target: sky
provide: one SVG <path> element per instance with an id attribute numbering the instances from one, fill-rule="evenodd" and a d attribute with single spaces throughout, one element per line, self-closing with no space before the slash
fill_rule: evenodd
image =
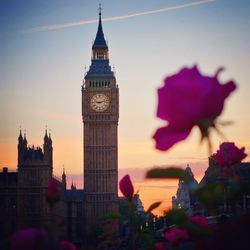
<path id="1" fill-rule="evenodd" d="M 164 200 L 161 211 L 170 205 L 171 196 L 175 194 L 177 182 L 154 182 L 144 181 L 143 174 L 149 167 L 175 165 L 185 168 L 189 163 L 197 179 L 201 179 L 207 167 L 208 150 L 205 144 L 201 146 L 198 129 L 193 129 L 188 139 L 178 144 L 167 152 L 156 151 L 152 136 L 158 127 L 166 124 L 156 117 L 157 99 L 157 89 L 163 85 L 163 78 L 177 72 L 184 66 L 192 67 L 196 63 L 203 74 L 213 75 L 221 65 L 226 69 L 220 76 L 222 83 L 232 79 L 237 83 L 238 89 L 228 98 L 220 121 L 233 121 L 232 125 L 221 128 L 228 141 L 233 141 L 240 147 L 245 146 L 248 153 L 250 152 L 250 125 L 249 110 L 250 76 L 249 72 L 250 58 L 250 2 L 246 0 L 216 0 L 212 1 L 178 0 L 102 0 L 103 29 L 109 48 L 110 64 L 115 67 L 116 77 L 120 90 L 119 151 L 119 179 L 126 173 L 131 173 L 131 177 L 140 192 L 145 208 L 151 202 L 159 199 Z M 54 174 L 60 176 L 64 165 L 70 183 L 73 178 L 78 187 L 82 187 L 83 159 L 83 128 L 81 114 L 81 88 L 86 66 L 88 70 L 91 60 L 91 46 L 97 30 L 98 6 L 100 1 L 92 0 L 45 0 L 41 1 L 25 0 L 0 0 L 0 160 L 0 168 L 7 166 L 14 171 L 17 166 L 17 139 L 20 126 L 26 130 L 28 144 L 42 145 L 46 126 L 51 130 L 54 152 Z M 214 152 L 224 140 L 214 132 L 212 139 Z"/>

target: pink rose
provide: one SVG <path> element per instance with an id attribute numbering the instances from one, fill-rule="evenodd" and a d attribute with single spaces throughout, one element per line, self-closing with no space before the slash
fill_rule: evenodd
<path id="1" fill-rule="evenodd" d="M 124 196 L 128 198 L 132 198 L 134 193 L 134 188 L 129 175 L 126 175 L 120 180 L 119 185 L 120 190 Z"/>
<path id="2" fill-rule="evenodd" d="M 60 200 L 61 196 L 60 187 L 60 183 L 55 179 L 53 178 L 49 181 L 48 186 L 46 192 L 46 199 L 48 203 L 52 206 L 57 202 Z"/>
<path id="3" fill-rule="evenodd" d="M 209 220 L 205 219 L 207 218 L 201 215 L 194 215 L 196 216 L 192 216 L 188 218 L 190 222 L 199 227 L 204 228 L 208 227 L 209 226 L 208 221 Z"/>
<path id="4" fill-rule="evenodd" d="M 29 250 L 33 250 L 42 248 L 42 246 L 46 247 L 45 246 L 48 236 L 46 231 L 44 230 L 37 229 L 33 228 L 27 228 L 29 229 L 25 229 L 17 231 L 11 236 L 10 243 L 10 249 L 13 250 L 18 250 L 22 249 Z"/>
<path id="5" fill-rule="evenodd" d="M 166 231 L 165 234 L 165 238 L 173 244 L 178 244 L 182 241 L 188 240 L 189 238 L 188 231 L 185 229 L 178 228 L 174 228 L 169 231 Z"/>
<path id="6" fill-rule="evenodd" d="M 166 250 L 166 244 L 163 242 L 157 242 L 154 244 L 155 250 Z"/>
<path id="7" fill-rule="evenodd" d="M 241 162 L 247 155 L 244 151 L 245 149 L 243 146 L 240 150 L 233 142 L 225 142 L 221 144 L 219 149 L 214 156 L 214 157 L 216 164 L 217 164 L 222 167 L 228 167 Z"/>
<path id="8" fill-rule="evenodd" d="M 192 68 L 183 68 L 177 73 L 164 79 L 165 84 L 162 88 L 158 89 L 158 103 L 157 116 L 162 119 L 167 121 L 168 125 L 157 130 L 153 137 L 156 142 L 156 148 L 160 150 L 167 150 L 180 141 L 186 139 L 195 125 L 199 127 L 201 132 L 202 138 L 208 137 L 210 128 L 215 126 L 215 120 L 221 113 L 223 109 L 225 100 L 236 87 L 234 82 L 230 81 L 222 85 L 217 78 L 222 69 L 220 68 L 214 76 L 210 77 L 201 75 L 196 65 Z"/>
<path id="9" fill-rule="evenodd" d="M 76 250 L 76 246 L 72 243 L 68 241 L 64 240 L 61 240 L 59 243 L 59 250 Z"/>

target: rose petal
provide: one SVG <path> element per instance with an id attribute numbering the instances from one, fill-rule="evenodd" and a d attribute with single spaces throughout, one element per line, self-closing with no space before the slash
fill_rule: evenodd
<path id="1" fill-rule="evenodd" d="M 203 227 L 202 228 L 208 227 L 209 223 L 208 225 L 208 221 L 206 217 L 201 215 L 194 215 L 196 216 L 192 216 L 188 218 L 190 222 L 199 227 Z"/>
<path id="2" fill-rule="evenodd" d="M 166 250 L 166 244 L 163 242 L 156 242 L 154 245 L 155 249 L 158 250 Z"/>
<path id="3" fill-rule="evenodd" d="M 158 89 L 158 99 L 157 116 L 162 119 L 167 121 L 169 125 L 168 127 L 158 129 L 154 136 L 157 142 L 156 147 L 161 150 L 167 150 L 177 142 L 186 138 L 187 136 L 187 131 L 190 131 L 192 127 L 196 125 L 201 128 L 202 136 L 207 135 L 207 132 L 211 126 L 215 126 L 214 120 L 222 113 L 225 100 L 236 87 L 235 83 L 232 81 L 221 85 L 217 77 L 221 71 L 221 67 L 217 72 L 215 76 L 205 76 L 201 74 L 196 66 L 190 68 L 183 68 L 177 73 L 164 79 L 164 86 Z M 172 125 L 174 124 L 177 128 L 173 129 Z M 167 141 L 163 142 L 165 137 Z M 164 138 L 160 138 L 161 134 Z"/>
<path id="4" fill-rule="evenodd" d="M 172 146 L 178 142 L 183 140 L 186 139 L 189 134 L 190 134 L 192 127 L 190 128 L 185 129 L 185 127 L 183 128 L 179 128 L 176 126 L 170 124 L 170 125 L 165 127 L 159 128 L 156 132 L 153 137 L 155 139 L 156 143 L 156 148 L 160 150 L 167 150 L 172 147 Z"/>
<path id="5" fill-rule="evenodd" d="M 37 249 L 45 244 L 46 241 L 48 236 L 46 231 L 41 229 L 31 228 L 26 228 L 28 229 L 23 229 L 15 232 L 11 237 L 10 246 L 11 244 L 11 250 L 30 249 Z"/>
<path id="6" fill-rule="evenodd" d="M 66 240 L 61 240 L 59 243 L 59 250 L 76 250 L 76 246 L 72 243 Z"/>
<path id="7" fill-rule="evenodd" d="M 206 84 L 202 85 L 201 82 L 205 80 L 200 74 L 196 66 L 191 69 L 185 68 L 181 70 L 178 74 L 168 77 L 164 81 L 166 85 L 158 90 L 158 98 L 159 100 L 157 112 L 157 116 L 162 119 L 166 120 L 170 123 L 183 123 L 190 125 L 195 123 L 193 122 L 200 118 L 199 117 L 202 110 L 203 93 L 208 86 Z"/>
<path id="8" fill-rule="evenodd" d="M 189 238 L 188 231 L 185 229 L 178 228 L 174 228 L 169 231 L 166 231 L 165 236 L 165 238 L 171 242 L 171 243 L 176 244 L 180 243 L 181 241 L 188 240 Z"/>
<path id="9" fill-rule="evenodd" d="M 235 147 L 235 143 L 231 142 L 226 142 L 222 143 L 214 156 L 215 161 L 219 166 L 224 167 L 229 167 L 236 164 L 240 163 L 247 155 L 244 151 L 245 149 L 244 147 L 240 149 L 236 146 Z"/>
<path id="10" fill-rule="evenodd" d="M 122 192 L 124 196 L 128 198 L 132 198 L 134 193 L 134 188 L 129 175 L 126 175 L 120 180 L 119 184 L 119 188 L 121 192 Z"/>
<path id="11" fill-rule="evenodd" d="M 49 181 L 48 186 L 46 192 L 46 200 L 52 205 L 53 205 L 60 200 L 61 196 L 60 188 L 60 184 L 59 183 L 56 179 L 53 178 Z"/>

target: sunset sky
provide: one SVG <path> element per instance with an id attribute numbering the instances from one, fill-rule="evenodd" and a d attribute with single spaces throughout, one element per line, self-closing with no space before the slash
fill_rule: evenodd
<path id="1" fill-rule="evenodd" d="M 182 67 L 197 64 L 202 73 L 212 75 L 222 66 L 226 68 L 219 78 L 223 83 L 233 78 L 239 87 L 227 100 L 221 121 L 232 121 L 233 125 L 221 128 L 228 141 L 233 141 L 239 146 L 245 146 L 248 155 L 250 151 L 250 118 L 249 114 L 250 100 L 250 74 L 249 70 L 250 60 L 250 0 L 210 0 L 204 1 L 182 0 L 102 0 L 103 29 L 109 48 L 111 65 L 115 67 L 116 77 L 120 90 L 119 153 L 119 161 L 120 177 L 129 171 L 136 186 L 140 191 L 145 207 L 155 200 L 164 200 L 161 211 L 170 205 L 170 198 L 176 191 L 176 182 L 143 182 L 143 171 L 153 166 L 177 165 L 183 167 L 189 163 L 199 181 L 207 167 L 208 151 L 206 145 L 200 145 L 198 129 L 194 129 L 186 141 L 180 143 L 167 152 L 155 151 L 152 136 L 158 127 L 164 125 L 164 121 L 156 118 L 157 96 L 157 88 L 162 86 L 164 77 L 177 72 Z M 54 151 L 54 173 L 60 176 L 64 165 L 70 185 L 73 177 L 78 187 L 82 187 L 83 157 L 83 139 L 81 109 L 81 87 L 85 69 L 89 67 L 91 59 L 91 47 L 97 31 L 98 5 L 100 1 L 92 0 L 45 0 L 41 1 L 25 0 L 0 0 L 0 7 L 0 115 L 0 168 L 7 166 L 14 171 L 17 166 L 17 140 L 20 125 L 26 131 L 29 144 L 42 145 L 46 125 L 51 129 Z M 214 133 L 212 137 L 214 151 L 224 139 Z"/>

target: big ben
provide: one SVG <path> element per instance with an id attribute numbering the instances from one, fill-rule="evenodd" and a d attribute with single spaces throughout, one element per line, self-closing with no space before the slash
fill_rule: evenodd
<path id="1" fill-rule="evenodd" d="M 118 190 L 117 186 L 118 178 L 118 139 L 117 134 L 119 114 L 119 89 L 113 72 L 109 64 L 109 50 L 103 33 L 101 15 L 101 9 L 99 9 L 99 22 L 96 37 L 92 46 L 92 55 L 90 67 L 85 76 L 82 87 L 82 108 L 83 128 L 84 178 L 85 200 L 85 223 L 87 232 L 91 232 L 100 224 L 100 220 L 109 213 L 118 212 Z"/>

